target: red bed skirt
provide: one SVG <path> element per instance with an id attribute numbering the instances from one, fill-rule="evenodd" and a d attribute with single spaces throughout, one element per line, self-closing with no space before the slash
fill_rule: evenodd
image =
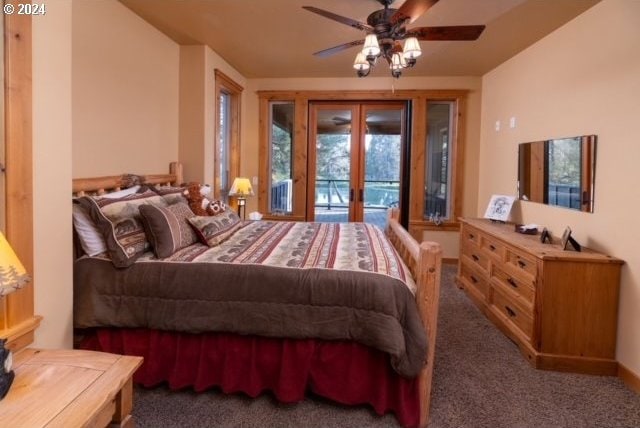
<path id="1" fill-rule="evenodd" d="M 280 402 L 289 403 L 302 400 L 306 390 L 340 403 L 348 405 L 370 404 L 379 415 L 392 411 L 402 426 L 417 426 L 419 422 L 419 397 L 418 380 L 401 377 L 390 367 L 388 354 L 353 342 L 337 341 L 279 339 L 219 333 L 190 334 L 154 330 L 105 328 L 86 332 L 79 348 L 144 357 L 144 363 L 134 375 L 134 382 L 149 388 L 165 382 L 174 390 L 190 387 L 199 392 L 216 386 L 226 393 L 242 392 L 254 398 L 264 391 L 271 391 Z"/>

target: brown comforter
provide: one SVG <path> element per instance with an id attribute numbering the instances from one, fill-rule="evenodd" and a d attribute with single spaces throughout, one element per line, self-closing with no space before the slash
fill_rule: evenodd
<path id="1" fill-rule="evenodd" d="M 212 249 L 198 243 L 186 248 L 166 259 L 157 260 L 149 253 L 128 268 L 118 269 L 105 257 L 83 257 L 74 262 L 74 324 L 76 328 L 105 327 L 136 327 L 195 333 L 210 331 L 219 331 L 275 337 L 337 339 L 353 340 L 389 353 L 393 368 L 402 375 L 412 377 L 418 374 L 426 356 L 426 337 L 413 295 L 415 286 L 406 267 L 380 229 L 370 225 L 356 223 L 335 224 L 282 222 L 248 222 L 227 241 Z"/>

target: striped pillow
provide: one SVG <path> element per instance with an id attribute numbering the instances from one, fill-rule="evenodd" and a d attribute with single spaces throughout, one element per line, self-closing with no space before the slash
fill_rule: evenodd
<path id="1" fill-rule="evenodd" d="M 148 239 L 155 253 L 158 258 L 164 258 L 168 257 L 179 250 L 197 242 L 198 238 L 188 222 L 189 218 L 195 216 L 186 203 L 179 202 L 172 205 L 165 207 L 150 205 L 141 206 L 140 211 Z"/>
<path id="2" fill-rule="evenodd" d="M 189 221 L 195 230 L 201 242 L 211 247 L 216 246 L 227 239 L 240 228 L 242 227 L 242 222 L 236 213 L 231 210 L 227 210 L 215 216 L 195 216 L 189 219 Z"/>

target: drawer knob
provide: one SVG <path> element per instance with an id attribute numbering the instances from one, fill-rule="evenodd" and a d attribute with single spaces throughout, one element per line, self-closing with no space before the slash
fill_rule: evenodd
<path id="1" fill-rule="evenodd" d="M 471 233 L 469 233 L 468 236 L 469 239 L 471 240 L 475 238 L 475 235 Z"/>
<path id="2" fill-rule="evenodd" d="M 473 254 L 472 255 L 473 260 L 477 262 L 479 261 L 479 257 L 477 255 Z"/>
<path id="3" fill-rule="evenodd" d="M 510 317 L 515 317 L 516 315 L 515 311 L 514 311 L 509 307 L 505 305 L 505 309 Z"/>
<path id="4" fill-rule="evenodd" d="M 489 245 L 489 247 L 491 251 L 495 251 L 496 249 L 497 248 L 493 245 Z"/>
<path id="5" fill-rule="evenodd" d="M 514 288 L 518 288 L 518 285 L 510 276 L 507 280 L 508 283 Z"/>
<path id="6" fill-rule="evenodd" d="M 473 283 L 475 284 L 479 281 L 472 275 L 471 274 L 470 278 Z"/>
<path id="7" fill-rule="evenodd" d="M 519 267 L 524 269 L 526 267 L 526 263 L 521 260 L 518 260 L 517 263 L 519 266 Z"/>

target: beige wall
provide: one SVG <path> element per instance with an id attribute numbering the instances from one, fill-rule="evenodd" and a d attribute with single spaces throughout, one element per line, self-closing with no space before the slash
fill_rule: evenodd
<path id="1" fill-rule="evenodd" d="M 246 87 L 246 79 L 218 55 L 207 46 L 180 46 L 180 68 L 179 141 L 179 161 L 183 163 L 185 171 L 185 181 L 195 181 L 203 183 L 213 184 L 214 165 L 215 113 L 216 104 L 215 95 L 215 69 L 219 70 L 241 86 Z M 245 94 L 243 93 L 241 101 L 241 107 L 244 113 L 244 103 Z"/>
<path id="2" fill-rule="evenodd" d="M 36 331 L 34 346 L 42 348 L 72 347 L 72 241 L 70 196 L 71 192 L 72 109 L 71 98 L 71 31 L 72 11 L 71 2 L 57 1 L 47 3 L 47 14 L 33 19 L 33 69 L 33 175 L 34 237 L 34 305 L 35 313 L 43 316 L 43 321 Z"/>
<path id="3" fill-rule="evenodd" d="M 463 200 L 463 215 L 474 215 L 477 204 L 477 189 L 480 121 L 481 79 L 476 77 L 424 77 L 420 78 L 405 76 L 399 79 L 370 77 L 364 78 L 315 78 L 283 79 L 250 79 L 246 91 L 246 113 L 243 117 L 241 163 L 241 175 L 253 177 L 258 175 L 258 126 L 259 116 L 257 90 L 324 90 L 328 91 L 353 90 L 435 89 L 469 89 L 466 118 L 465 178 L 465 190 Z M 458 253 L 458 243 L 457 232 L 442 232 L 433 233 L 425 232 L 424 239 L 439 242 L 443 248 L 444 257 L 455 258 Z M 249 198 L 247 212 L 257 210 L 257 198 Z"/>
<path id="4" fill-rule="evenodd" d="M 516 194 L 517 144 L 522 142 L 587 134 L 598 134 L 595 194 L 595 212 L 590 214 L 525 202 L 516 206 L 516 220 L 543 225 L 551 229 L 557 237 L 568 224 L 580 243 L 625 260 L 622 276 L 619 315 L 617 356 L 618 362 L 640 375 L 640 269 L 638 250 L 640 233 L 635 225 L 640 207 L 640 170 L 638 163 L 640 156 L 640 122 L 637 117 L 640 97 L 640 24 L 640 2 L 633 0 L 604 0 L 555 32 L 486 75 L 483 79 L 479 196 L 477 214 L 481 216 L 492 193 Z M 516 117 L 516 128 L 504 128 L 510 117 Z M 498 119 L 504 127 L 498 133 L 493 126 Z"/>
<path id="5" fill-rule="evenodd" d="M 125 172 L 144 173 L 168 171 L 168 163 L 178 158 L 178 101 L 179 79 L 179 46 L 115 0 L 73 1 L 72 45 L 73 143 L 73 177 L 80 177 L 115 174 Z"/>

